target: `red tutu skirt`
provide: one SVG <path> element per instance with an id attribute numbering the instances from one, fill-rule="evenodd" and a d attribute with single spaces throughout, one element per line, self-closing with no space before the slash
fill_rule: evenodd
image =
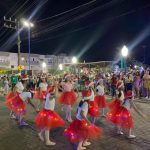
<path id="1" fill-rule="evenodd" d="M 66 125 L 65 124 L 64 120 L 54 111 L 50 110 L 42 109 L 38 114 L 35 119 L 35 123 L 37 127 L 37 128 L 44 129 L 42 128 L 50 129 L 62 126 Z"/>
<path id="2" fill-rule="evenodd" d="M 6 96 L 6 100 L 7 100 L 14 97 L 15 95 L 13 91 L 10 91 Z M 21 93 L 17 92 L 16 91 L 16 95 L 19 95 Z"/>
<path id="3" fill-rule="evenodd" d="M 43 91 L 40 93 L 39 89 L 35 92 L 34 97 L 35 99 L 39 99 L 41 102 L 45 101 L 47 93 L 47 91 Z"/>
<path id="4" fill-rule="evenodd" d="M 94 100 L 98 105 L 99 108 L 105 108 L 107 104 L 106 101 L 105 96 L 102 96 L 99 95 L 95 96 Z"/>
<path id="5" fill-rule="evenodd" d="M 115 111 L 113 110 L 109 112 L 108 112 L 106 116 L 109 121 L 113 123 L 122 127 L 123 128 L 128 128 L 126 129 L 132 128 L 134 127 L 133 120 L 131 114 L 125 107 L 121 106 L 117 108 L 119 109 Z"/>
<path id="6" fill-rule="evenodd" d="M 82 120 L 74 119 L 72 123 L 71 123 L 67 129 L 65 129 L 64 133 L 65 135 L 71 142 L 76 143 L 80 143 L 78 142 L 83 141 L 87 139 L 95 139 L 100 137 L 102 133 L 102 129 L 93 124 L 89 125 L 85 120 Z"/>
<path id="7" fill-rule="evenodd" d="M 100 115 L 98 106 L 96 102 L 94 101 L 89 101 L 88 103 L 89 105 L 88 114 L 93 117 L 98 117 L 96 116 Z"/>
<path id="8" fill-rule="evenodd" d="M 114 110 L 114 111 L 118 110 L 118 109 L 121 105 L 121 101 L 118 99 L 115 99 L 111 100 L 108 104 L 108 106 L 110 110 Z"/>
<path id="9" fill-rule="evenodd" d="M 58 102 L 61 104 L 73 105 L 75 102 L 77 98 L 75 92 L 71 91 L 72 92 L 62 92 L 60 96 L 59 97 Z"/>
<path id="10" fill-rule="evenodd" d="M 6 96 L 6 100 L 7 100 L 15 96 L 13 92 L 11 90 Z"/>
<path id="11" fill-rule="evenodd" d="M 11 98 L 6 101 L 6 107 L 7 105 L 9 109 L 10 107 L 10 111 L 11 110 L 15 113 L 19 115 L 24 115 L 26 112 L 26 105 L 25 104 L 19 96 L 17 96 L 19 95 L 15 96 Z"/>

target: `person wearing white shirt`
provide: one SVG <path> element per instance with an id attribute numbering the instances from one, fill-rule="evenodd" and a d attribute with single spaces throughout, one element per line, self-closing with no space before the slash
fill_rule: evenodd
<path id="1" fill-rule="evenodd" d="M 102 109 L 102 116 L 106 117 L 105 116 L 105 112 L 106 104 L 106 99 L 104 95 L 105 93 L 103 84 L 103 80 L 101 78 L 98 82 L 98 84 L 96 88 L 96 91 L 97 95 L 95 97 L 95 102 L 97 103 L 98 107 Z"/>
<path id="2" fill-rule="evenodd" d="M 86 146 L 91 145 L 90 141 L 89 143 L 87 137 L 90 139 L 95 139 L 95 138 L 100 136 L 101 132 L 101 129 L 90 122 L 87 117 L 89 105 L 88 106 L 88 102 L 91 97 L 87 92 L 86 94 L 88 95 L 84 95 L 82 100 L 80 102 L 77 110 L 77 114 L 76 117 L 67 128 L 64 132 L 66 137 L 72 142 L 78 144 L 77 149 L 77 150 L 81 150 L 86 149 Z"/>
<path id="3" fill-rule="evenodd" d="M 40 105 L 45 101 L 48 87 L 48 85 L 46 81 L 46 79 L 43 75 L 41 78 L 41 82 L 39 84 L 39 88 L 36 92 L 34 96 L 34 98 L 41 100 L 39 101 L 38 101 L 37 105 L 38 109 Z"/>
<path id="4" fill-rule="evenodd" d="M 40 133 L 39 131 L 38 135 L 41 141 L 44 141 L 45 139 L 45 144 L 48 145 L 56 145 L 56 143 L 51 141 L 49 138 L 50 136 L 50 130 L 53 128 L 63 126 L 65 125 L 65 123 L 58 114 L 54 111 L 55 105 L 55 101 L 54 96 L 55 88 L 52 89 L 54 90 L 49 91 L 46 96 L 46 100 L 44 106 L 44 107 L 38 114 L 35 119 L 35 123 L 38 129 L 39 127 L 40 129 Z"/>
<path id="5" fill-rule="evenodd" d="M 22 92 L 20 95 L 19 93 L 19 98 L 22 100 L 25 105 L 27 104 L 31 104 L 29 105 L 31 106 L 38 112 L 36 107 L 31 101 L 32 95 L 30 91 L 26 91 Z M 20 114 L 19 119 L 20 126 L 24 126 L 29 125 L 24 121 L 23 120 L 23 116 L 25 115 L 21 115 Z M 26 108 L 24 111 L 26 112 Z"/>

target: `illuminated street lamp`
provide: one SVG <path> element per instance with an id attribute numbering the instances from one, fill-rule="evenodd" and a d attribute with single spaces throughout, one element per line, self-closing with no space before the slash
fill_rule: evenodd
<path id="1" fill-rule="evenodd" d="M 77 58 L 75 57 L 72 58 L 72 63 L 75 64 L 77 63 Z"/>
<path id="2" fill-rule="evenodd" d="M 121 53 L 123 57 L 127 57 L 128 55 L 128 48 L 124 45 L 121 51 Z"/>
<path id="3" fill-rule="evenodd" d="M 43 72 L 46 72 L 46 69 L 47 65 L 44 61 L 42 64 Z"/>
<path id="4" fill-rule="evenodd" d="M 72 58 L 72 63 L 74 66 L 74 72 L 76 75 L 76 70 L 77 58 L 75 57 Z"/>
<path id="5" fill-rule="evenodd" d="M 31 69 L 30 66 L 30 31 L 33 26 L 34 28 L 34 24 L 31 22 L 27 20 L 23 19 L 22 22 L 23 26 L 27 28 L 28 30 L 28 40 L 29 46 L 28 44 L 29 48 L 28 58 L 29 70 Z"/>
<path id="6" fill-rule="evenodd" d="M 61 64 L 59 64 L 59 68 L 62 72 L 63 68 L 63 65 Z"/>
<path id="7" fill-rule="evenodd" d="M 126 58 L 128 55 L 128 50 L 127 46 L 124 45 L 121 51 L 122 57 L 124 64 L 124 70 L 126 75 L 126 67 L 127 69 L 126 64 Z M 122 66 L 123 66 L 123 65 L 122 64 Z"/>
<path id="8" fill-rule="evenodd" d="M 45 66 L 47 66 L 45 62 L 43 62 L 42 65 L 43 69 L 47 67 Z"/>

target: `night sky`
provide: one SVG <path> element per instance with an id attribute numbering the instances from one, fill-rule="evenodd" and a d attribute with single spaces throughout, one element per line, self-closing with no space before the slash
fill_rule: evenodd
<path id="1" fill-rule="evenodd" d="M 34 22 L 35 26 L 31 31 L 32 32 L 31 43 L 31 53 L 48 54 L 55 54 L 66 53 L 69 55 L 73 55 L 78 56 L 81 60 L 92 61 L 98 61 L 113 60 L 117 59 L 121 48 L 125 44 L 129 47 L 130 51 L 130 58 L 135 58 L 136 60 L 143 61 L 145 60 L 146 63 L 150 64 L 150 6 L 150 0 L 98 0 L 96 1 L 84 0 L 18 0 L 6 0 L 4 1 L 0 1 L 0 18 L 1 16 L 0 25 L 1 25 L 0 32 L 0 51 L 17 52 L 16 39 L 12 38 L 15 33 L 16 32 L 10 29 L 3 28 L 3 16 L 5 15 L 8 17 L 12 16 L 12 18 L 30 18 Z M 21 52 L 28 52 L 27 30 L 25 28 L 21 33 Z"/>

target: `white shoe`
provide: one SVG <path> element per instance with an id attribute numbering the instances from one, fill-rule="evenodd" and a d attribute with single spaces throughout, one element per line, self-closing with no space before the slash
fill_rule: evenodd
<path id="1" fill-rule="evenodd" d="M 146 99 L 148 99 L 148 96 L 146 96 Z"/>
<path id="2" fill-rule="evenodd" d="M 10 118 L 12 119 L 16 119 L 16 116 L 15 115 L 11 115 Z"/>
<path id="3" fill-rule="evenodd" d="M 56 143 L 51 141 L 47 141 L 46 144 L 47 146 L 51 146 L 49 145 L 53 146 L 57 144 Z"/>
<path id="4" fill-rule="evenodd" d="M 38 135 L 41 141 L 44 142 L 44 137 L 40 134 L 42 133 L 38 133 Z"/>
<path id="5" fill-rule="evenodd" d="M 87 148 L 85 147 L 78 147 L 77 150 L 85 150 Z"/>
<path id="6" fill-rule="evenodd" d="M 87 142 L 87 141 L 83 143 L 83 146 L 87 146 L 91 145 L 91 142 Z"/>
<path id="7" fill-rule="evenodd" d="M 134 135 L 129 135 L 128 138 L 131 139 L 136 138 L 136 136 Z"/>
<path id="8" fill-rule="evenodd" d="M 124 133 L 121 131 L 117 131 L 118 136 L 119 135 L 123 135 Z"/>
<path id="9" fill-rule="evenodd" d="M 70 122 L 68 123 L 70 123 L 74 120 L 70 119 L 66 121 Z"/>

